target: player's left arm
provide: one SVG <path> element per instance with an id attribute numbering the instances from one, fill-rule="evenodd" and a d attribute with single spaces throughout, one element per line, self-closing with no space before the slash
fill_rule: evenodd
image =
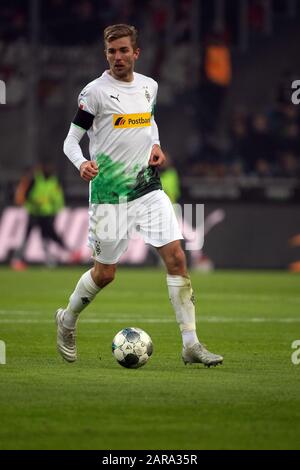
<path id="1" fill-rule="evenodd" d="M 156 166 L 160 167 L 161 166 L 165 163 L 166 159 L 166 158 L 160 146 L 159 134 L 157 125 L 154 118 L 154 110 L 156 102 L 157 90 L 157 83 L 156 85 L 156 91 L 155 98 L 152 110 L 151 123 L 152 146 L 152 148 L 149 160 L 149 165 L 152 166 Z"/>

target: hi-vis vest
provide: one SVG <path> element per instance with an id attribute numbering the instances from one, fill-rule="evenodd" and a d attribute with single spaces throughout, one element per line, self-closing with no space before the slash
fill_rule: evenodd
<path id="1" fill-rule="evenodd" d="M 31 215 L 44 216 L 51 216 L 56 214 L 64 205 L 64 198 L 62 190 L 55 176 L 50 176 L 47 178 L 41 173 L 35 173 L 33 185 L 28 194 L 26 199 L 25 206 L 28 211 Z"/>
<path id="2" fill-rule="evenodd" d="M 170 199 L 173 204 L 177 202 L 177 201 L 180 196 L 180 187 L 179 178 L 177 172 L 174 168 L 168 168 L 162 173 L 161 173 L 160 177 L 163 189 L 166 193 Z"/>

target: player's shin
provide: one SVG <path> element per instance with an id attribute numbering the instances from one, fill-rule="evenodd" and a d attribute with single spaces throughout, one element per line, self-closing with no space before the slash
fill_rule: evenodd
<path id="1" fill-rule="evenodd" d="M 190 279 L 182 276 L 167 274 L 167 281 L 170 300 L 173 306 L 175 313 L 177 322 L 180 327 L 184 347 L 189 347 L 199 342 L 196 332 L 195 315 L 194 296 Z"/>
<path id="2" fill-rule="evenodd" d="M 63 323 L 66 328 L 74 328 L 79 315 L 81 311 L 87 307 L 101 289 L 100 287 L 96 285 L 91 275 L 91 270 L 84 273 L 78 282 L 75 289 L 71 295 L 69 301 L 68 305 L 64 312 Z"/>

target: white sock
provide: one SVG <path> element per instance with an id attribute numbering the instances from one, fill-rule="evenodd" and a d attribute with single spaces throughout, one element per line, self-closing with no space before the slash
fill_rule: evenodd
<path id="1" fill-rule="evenodd" d="M 74 328 L 80 312 L 87 307 L 101 289 L 101 288 L 96 285 L 92 278 L 91 273 L 91 269 L 83 274 L 78 282 L 74 291 L 71 295 L 69 299 L 69 303 L 67 307 L 64 312 L 63 325 L 67 328 Z"/>
<path id="2" fill-rule="evenodd" d="M 170 300 L 173 306 L 175 312 L 177 323 L 178 323 L 182 334 L 183 346 L 188 347 L 192 346 L 199 341 L 196 332 L 195 315 L 194 296 L 190 279 L 182 276 L 167 274 L 167 282 Z"/>
<path id="3" fill-rule="evenodd" d="M 186 347 L 190 347 L 199 342 L 199 340 L 197 336 L 196 330 L 188 331 L 184 331 L 183 329 L 182 334 L 183 345 L 186 349 Z"/>

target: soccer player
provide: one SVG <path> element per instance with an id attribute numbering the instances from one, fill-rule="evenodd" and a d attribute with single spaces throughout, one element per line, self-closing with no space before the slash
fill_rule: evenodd
<path id="1" fill-rule="evenodd" d="M 89 229 L 89 245 L 93 251 L 94 267 L 83 274 L 70 297 L 67 307 L 58 309 L 56 313 L 58 351 L 67 362 L 74 362 L 77 357 L 75 337 L 76 323 L 80 313 L 106 285 L 113 281 L 118 261 L 127 248 L 127 237 L 137 228 L 145 241 L 155 247 L 166 265 L 169 295 L 182 336 L 183 343 L 182 358 L 185 363 L 202 363 L 208 366 L 222 363 L 223 357 L 210 352 L 199 342 L 196 331 L 194 297 L 186 265 L 186 259 L 180 243 L 182 237 L 171 202 L 162 189 L 158 169 L 166 159 L 160 147 L 158 129 L 154 119 L 154 111 L 158 85 L 153 79 L 134 72 L 135 63 L 140 53 L 137 43 L 137 31 L 133 26 L 119 24 L 107 27 L 104 31 L 105 52 L 109 67 L 101 76 L 88 84 L 79 95 L 77 113 L 74 118 L 64 144 L 64 152 L 79 171 L 82 178 L 90 184 Z M 84 157 L 79 144 L 86 131 L 90 140 L 90 161 Z M 106 231 L 116 230 L 115 235 Z"/>

